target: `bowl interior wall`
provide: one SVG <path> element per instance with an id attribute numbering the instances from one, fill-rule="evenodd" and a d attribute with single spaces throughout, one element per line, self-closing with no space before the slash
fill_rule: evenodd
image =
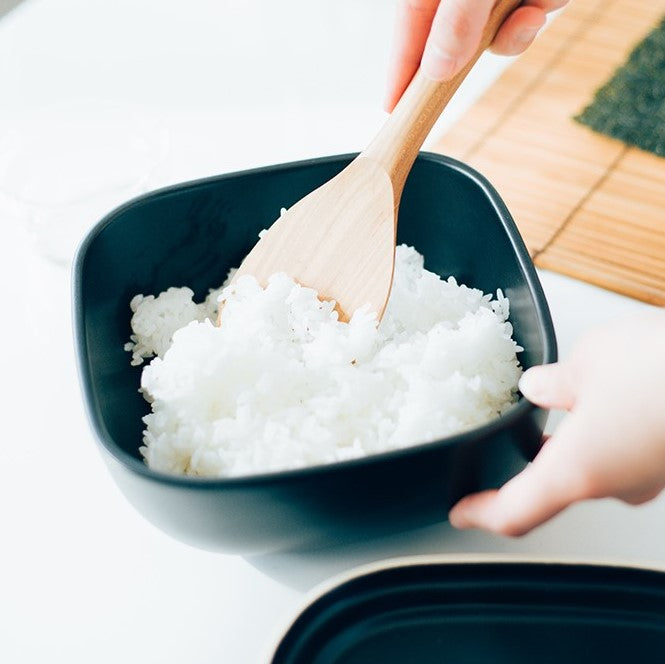
<path id="1" fill-rule="evenodd" d="M 230 268 L 238 265 L 257 239 L 258 232 L 272 223 L 282 207 L 288 207 L 314 188 L 327 181 L 350 160 L 346 156 L 219 177 L 171 188 L 134 201 L 113 212 L 96 235 L 90 238 L 81 268 L 84 357 L 89 377 L 91 405 L 99 424 L 118 447 L 138 459 L 143 417 L 150 409 L 139 393 L 140 369 L 129 365 L 129 354 L 122 349 L 130 334 L 130 300 L 136 293 L 155 294 L 172 286 L 190 286 L 201 300 L 211 288 L 221 284 Z M 459 282 L 494 293 L 499 286 L 511 300 L 511 317 L 517 342 L 526 348 L 519 358 L 525 367 L 544 361 L 545 343 L 535 301 L 509 228 L 482 184 L 456 165 L 438 157 L 424 155 L 416 163 L 406 186 L 400 210 L 398 240 L 416 247 L 425 257 L 426 267 L 445 277 L 453 274 Z"/>

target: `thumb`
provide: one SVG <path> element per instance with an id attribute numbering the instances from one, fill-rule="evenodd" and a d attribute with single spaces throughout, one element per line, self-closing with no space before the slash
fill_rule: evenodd
<path id="1" fill-rule="evenodd" d="M 450 511 L 449 518 L 452 525 L 459 528 L 480 528 L 504 535 L 515 536 L 523 535 L 554 516 L 571 504 L 589 496 L 588 485 L 575 451 L 592 433 L 587 419 L 571 414 L 563 422 L 532 463 L 498 490 L 492 490 L 470 495 L 460 500 Z"/>
<path id="2" fill-rule="evenodd" d="M 519 389 L 528 400 L 540 407 L 570 410 L 574 407 L 577 395 L 578 387 L 574 378 L 570 363 L 564 362 L 532 367 L 523 374 L 519 382 Z"/>
<path id="3" fill-rule="evenodd" d="M 424 75 L 434 80 L 448 80 L 463 68 L 471 58 L 479 45 L 484 26 L 487 22 L 494 0 L 468 0 L 461 2 L 443 0 L 438 7 L 422 58 L 421 69 Z"/>

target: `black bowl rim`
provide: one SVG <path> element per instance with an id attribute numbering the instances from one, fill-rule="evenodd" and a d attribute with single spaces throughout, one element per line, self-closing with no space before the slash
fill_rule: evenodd
<path id="1" fill-rule="evenodd" d="M 268 641 L 262 661 L 273 663 L 276 656 L 285 654 L 283 649 L 288 648 L 287 639 L 314 621 L 321 611 L 325 611 L 328 598 L 338 593 L 346 593 L 354 599 L 354 585 L 363 581 L 374 582 L 388 574 L 409 570 L 440 568 L 446 571 L 452 579 L 457 577 L 457 571 L 469 572 L 476 579 L 476 570 L 492 570 L 496 581 L 501 581 L 505 571 L 522 570 L 531 578 L 535 576 L 546 579 L 552 574 L 562 573 L 568 577 L 565 582 L 568 588 L 581 590 L 600 585 L 604 587 L 637 589 L 640 583 L 647 587 L 654 587 L 658 581 L 660 592 L 665 592 L 665 571 L 656 565 L 617 559 L 602 559 L 594 560 L 573 556 L 554 557 L 548 555 L 478 553 L 464 554 L 440 553 L 399 556 L 365 563 L 341 572 L 317 584 L 302 597 L 294 611 L 273 630 L 272 638 Z M 621 576 L 630 578 L 620 581 L 616 580 Z"/>
<path id="2" fill-rule="evenodd" d="M 119 214 L 139 203 L 218 181 L 237 177 L 305 167 L 322 163 L 351 161 L 358 153 L 347 153 L 272 165 L 201 178 L 171 185 L 135 197 L 112 210 L 93 226 L 79 244 L 72 266 L 72 312 L 73 334 L 79 381 L 83 395 L 86 415 L 97 441 L 116 462 L 144 478 L 167 485 L 208 490 L 230 487 L 277 484 L 290 481 L 295 478 L 340 472 L 349 468 L 375 464 L 418 454 L 423 451 L 445 446 L 459 444 L 503 430 L 538 408 L 522 397 L 502 415 L 487 423 L 453 435 L 359 458 L 292 469 L 248 475 L 217 478 L 175 475 L 152 470 L 142 461 L 122 450 L 110 436 L 98 412 L 94 406 L 92 378 L 87 368 L 87 355 L 85 351 L 84 310 L 82 291 L 84 265 L 89 247 L 105 227 L 114 221 Z M 557 361 L 557 344 L 549 308 L 534 266 L 511 214 L 495 189 L 483 175 L 465 163 L 439 153 L 421 152 L 417 160 L 438 162 L 463 174 L 476 183 L 495 209 L 504 227 L 533 299 L 543 341 L 543 364 Z"/>

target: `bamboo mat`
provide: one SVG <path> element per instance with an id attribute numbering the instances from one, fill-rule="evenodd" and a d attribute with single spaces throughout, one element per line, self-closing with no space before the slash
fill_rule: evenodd
<path id="1" fill-rule="evenodd" d="M 653 304 L 665 306 L 665 159 L 596 133 L 572 120 L 591 100 L 596 89 L 603 85 L 626 59 L 632 49 L 665 15 L 665 0 L 573 0 L 526 53 L 517 59 L 469 111 L 436 143 L 434 150 L 459 158 L 481 171 L 497 189 L 514 217 L 536 264 Z"/>

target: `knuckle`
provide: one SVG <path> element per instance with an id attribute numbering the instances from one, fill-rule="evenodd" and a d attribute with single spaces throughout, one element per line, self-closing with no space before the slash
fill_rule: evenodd
<path id="1" fill-rule="evenodd" d="M 560 497 L 560 502 L 568 505 L 574 502 L 602 497 L 604 482 L 600 473 L 595 467 L 587 468 L 583 465 L 575 467 L 567 467 L 565 474 L 563 473 L 549 486 L 548 490 L 556 495 Z"/>
<path id="2" fill-rule="evenodd" d="M 643 504 L 647 502 L 650 498 L 643 496 L 635 497 L 633 496 L 623 497 L 623 501 L 629 505 L 634 506 L 638 506 Z"/>
<path id="3" fill-rule="evenodd" d="M 658 497 L 662 491 L 662 487 L 656 488 L 658 489 L 643 490 L 632 494 L 624 495 L 621 499 L 626 503 L 633 506 L 636 506 L 644 504 Z"/>
<path id="4" fill-rule="evenodd" d="M 448 0 L 444 6 L 445 10 L 437 13 L 431 37 L 435 45 L 443 51 L 449 51 L 452 45 L 458 51 L 468 51 L 473 47 L 472 40 L 476 33 L 478 20 L 467 4 L 458 0 Z"/>
<path id="5" fill-rule="evenodd" d="M 606 496 L 605 484 L 605 480 L 600 471 L 595 468 L 590 469 L 580 469 L 576 472 L 572 471 L 567 479 L 568 485 L 568 492 L 571 500 L 584 500 L 600 498 Z"/>
<path id="6" fill-rule="evenodd" d="M 523 536 L 529 530 L 524 525 L 513 517 L 508 515 L 503 515 L 494 519 L 490 525 L 490 529 L 497 534 L 515 538 Z"/>
<path id="7" fill-rule="evenodd" d="M 460 43 L 466 43 L 473 34 L 474 24 L 470 15 L 463 7 L 458 7 L 458 10 L 452 13 L 448 22 L 448 28 Z"/>

